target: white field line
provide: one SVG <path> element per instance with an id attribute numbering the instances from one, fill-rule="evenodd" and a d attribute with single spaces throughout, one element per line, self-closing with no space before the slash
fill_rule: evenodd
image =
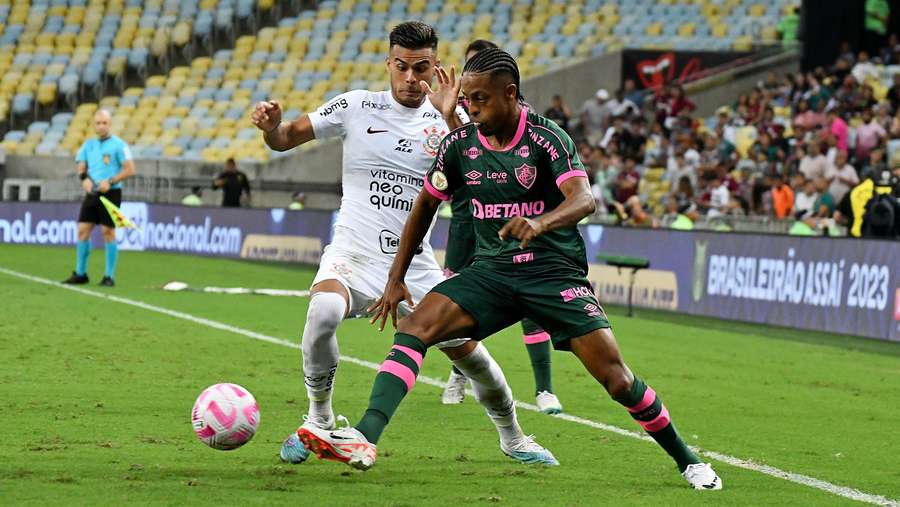
<path id="1" fill-rule="evenodd" d="M 105 292 L 90 290 L 77 286 L 63 284 L 47 279 L 0 267 L 0 272 L 21 279 L 73 291 L 81 294 L 128 305 L 224 331 L 233 333 L 257 340 L 300 350 L 300 345 L 292 342 L 216 321 L 118 296 Z M 823 491 L 840 497 L 881 506 L 900 507 L 900 501 L 878 495 L 866 493 L 854 488 L 836 485 L 810 476 L 784 471 L 777 468 L 721 453 L 694 448 L 698 452 L 717 461 Z M 552 417 L 632 438 L 652 442 L 652 438 L 640 433 L 568 414 L 562 413 Z M 380 364 L 348 356 L 341 355 L 341 361 L 354 364 L 374 370 L 379 368 Z M 417 381 L 443 389 L 445 383 L 439 379 L 420 375 Z M 516 407 L 530 411 L 539 412 L 537 406 L 516 400 Z"/>

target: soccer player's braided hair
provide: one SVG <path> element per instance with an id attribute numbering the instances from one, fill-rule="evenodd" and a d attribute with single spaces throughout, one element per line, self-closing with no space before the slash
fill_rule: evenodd
<path id="1" fill-rule="evenodd" d="M 470 59 L 466 63 L 463 70 L 464 73 L 489 73 L 492 77 L 503 74 L 509 75 L 512 79 L 517 89 L 517 101 L 524 103 L 524 98 L 521 92 L 520 76 L 518 67 L 514 58 L 508 53 L 498 48 L 487 48 L 478 52 Z"/>
<path id="2" fill-rule="evenodd" d="M 390 31 L 389 40 L 390 46 L 397 45 L 406 49 L 414 50 L 426 48 L 436 49 L 438 45 L 438 37 L 436 32 L 433 27 L 425 23 L 417 21 L 407 21 L 396 26 Z"/>

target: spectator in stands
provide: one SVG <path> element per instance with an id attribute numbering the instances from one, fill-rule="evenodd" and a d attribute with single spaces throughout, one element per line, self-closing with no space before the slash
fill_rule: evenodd
<path id="1" fill-rule="evenodd" d="M 625 97 L 625 92 L 623 88 L 620 88 L 616 90 L 614 98 L 607 103 L 613 117 L 621 117 L 626 118 L 640 114 L 640 108 L 632 101 Z"/>
<path id="2" fill-rule="evenodd" d="M 883 46 L 879 55 L 882 64 L 887 65 L 895 65 L 900 63 L 900 37 L 898 37 L 897 33 L 890 33 L 887 44 Z"/>
<path id="3" fill-rule="evenodd" d="M 818 198 L 814 181 L 809 179 L 804 178 L 802 174 L 797 174 L 794 186 L 794 198 L 793 213 L 794 217 L 800 220 L 811 217 L 815 214 L 815 204 Z"/>
<path id="4" fill-rule="evenodd" d="M 792 45 L 796 43 L 800 23 L 799 6 L 792 6 L 788 8 L 787 12 L 778 23 L 776 28 L 776 32 L 784 45 Z"/>
<path id="5" fill-rule="evenodd" d="M 722 216 L 728 212 L 731 201 L 731 193 L 727 184 L 722 176 L 717 172 L 713 172 L 707 178 L 707 190 L 701 198 L 700 207 L 706 209 L 706 215 L 711 218 Z"/>
<path id="6" fill-rule="evenodd" d="M 773 184 L 770 191 L 771 195 L 771 201 L 772 211 L 775 217 L 781 219 L 787 218 L 792 215 L 794 200 L 794 193 L 788 184 L 786 184 L 784 177 L 780 175 L 776 175 L 772 177 Z"/>
<path id="7" fill-rule="evenodd" d="M 823 176 L 830 182 L 829 192 L 836 201 L 840 201 L 849 190 L 851 188 L 858 184 L 860 181 L 855 168 L 847 162 L 847 153 L 843 151 L 839 151 L 836 156 L 834 165 L 830 166 L 825 174 L 821 176 L 817 175 L 813 177 L 817 178 Z"/>
<path id="8" fill-rule="evenodd" d="M 829 110 L 827 114 L 828 121 L 825 136 L 826 138 L 828 133 L 834 135 L 837 141 L 836 146 L 839 150 L 848 150 L 849 130 L 847 124 L 841 116 L 841 112 L 840 108 L 836 106 Z"/>
<path id="9" fill-rule="evenodd" d="M 554 121 L 565 131 L 569 132 L 569 123 L 572 115 L 568 105 L 563 100 L 562 96 L 557 94 L 552 97 L 552 106 L 545 111 L 544 116 Z"/>
<path id="10" fill-rule="evenodd" d="M 696 186 L 698 173 L 697 167 L 686 160 L 683 151 L 678 151 L 674 157 L 670 158 L 664 178 L 666 180 L 670 182 L 670 190 L 675 192 L 682 178 L 687 178 L 689 182 L 692 186 Z"/>
<path id="11" fill-rule="evenodd" d="M 872 150 L 881 145 L 887 138 L 887 132 L 875 119 L 871 109 L 864 109 L 862 116 L 863 123 L 856 128 L 856 162 L 859 164 L 866 164 Z"/>
<path id="12" fill-rule="evenodd" d="M 631 157 L 625 157 L 623 167 L 616 177 L 615 188 L 615 195 L 616 201 L 623 204 L 631 197 L 637 194 L 641 178 L 641 174 L 637 168 L 637 161 Z"/>
<path id="13" fill-rule="evenodd" d="M 244 173 L 238 170 L 234 159 L 231 158 L 226 161 L 224 171 L 217 176 L 213 183 L 213 189 L 222 189 L 223 194 L 222 207 L 240 207 L 244 204 L 249 206 L 251 198 L 250 188 L 248 179 Z"/>
<path id="14" fill-rule="evenodd" d="M 186 196 L 182 199 L 181 204 L 185 206 L 193 206 L 195 207 L 203 205 L 202 196 L 202 188 L 199 186 L 195 186 L 191 188 L 191 193 Z"/>
<path id="15" fill-rule="evenodd" d="M 896 72 L 893 76 L 893 83 L 887 94 L 887 98 L 890 104 L 892 109 L 896 112 L 900 112 L 900 72 Z"/>
<path id="16" fill-rule="evenodd" d="M 825 176 L 828 168 L 828 161 L 826 157 L 821 154 L 821 148 L 818 139 L 807 144 L 807 153 L 800 161 L 798 171 L 803 174 L 806 179 L 813 179 Z"/>
<path id="17" fill-rule="evenodd" d="M 306 195 L 302 192 L 297 192 L 292 195 L 292 200 L 288 208 L 290 210 L 295 211 L 299 211 L 305 209 Z"/>
<path id="18" fill-rule="evenodd" d="M 885 159 L 885 154 L 884 150 L 880 148 L 876 148 L 870 152 L 869 159 L 863 167 L 859 174 L 858 182 L 867 178 L 872 178 L 883 171 L 888 169 L 888 165 Z M 835 197 L 838 202 L 840 198 Z"/>
<path id="19" fill-rule="evenodd" d="M 643 91 L 638 89 L 634 80 L 635 79 L 628 78 L 623 82 L 624 97 L 636 105 L 639 109 L 643 109 L 645 95 Z"/>
<path id="20" fill-rule="evenodd" d="M 870 79 L 878 79 L 879 72 L 877 67 L 869 58 L 869 53 L 866 51 L 860 51 L 857 62 L 853 67 L 851 72 L 857 83 L 863 84 Z"/>
<path id="21" fill-rule="evenodd" d="M 815 181 L 815 190 L 817 194 L 817 198 L 814 204 L 814 216 L 817 218 L 828 218 L 832 216 L 836 205 L 836 202 L 833 196 L 829 190 L 830 186 L 828 178 L 820 178 Z"/>
<path id="22" fill-rule="evenodd" d="M 685 95 L 683 87 L 679 84 L 671 84 L 663 89 L 664 91 L 656 98 L 657 121 L 661 122 L 667 129 L 672 129 L 676 120 L 679 116 L 691 113 L 696 109 L 696 105 L 689 99 Z"/>
<path id="23" fill-rule="evenodd" d="M 597 146 L 601 140 L 605 132 L 611 112 L 607 104 L 609 97 L 609 93 L 604 89 L 599 89 L 596 93 L 594 98 L 586 101 L 583 105 L 581 123 L 584 130 L 584 134 L 589 143 L 593 146 Z"/>

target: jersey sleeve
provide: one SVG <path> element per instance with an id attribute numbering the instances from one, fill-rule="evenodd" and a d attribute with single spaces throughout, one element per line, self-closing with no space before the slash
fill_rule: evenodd
<path id="1" fill-rule="evenodd" d="M 355 90 L 340 95 L 318 108 L 315 112 L 309 113 L 309 117 L 313 130 L 316 139 L 323 139 L 331 137 L 344 136 L 346 132 L 345 126 L 350 116 L 348 113 L 358 106 L 363 91 Z"/>
<path id="2" fill-rule="evenodd" d="M 87 157 L 87 140 L 81 146 L 77 153 L 75 161 L 76 163 L 81 162 L 87 162 L 86 155 Z"/>
<path id="3" fill-rule="evenodd" d="M 129 147 L 127 143 L 123 140 L 119 140 L 119 148 L 116 152 L 117 161 L 121 167 L 125 162 L 132 159 L 132 155 Z"/>
<path id="4" fill-rule="evenodd" d="M 460 187 L 460 160 L 457 143 L 452 142 L 449 133 L 442 141 L 431 168 L 425 178 L 424 188 L 434 197 L 446 201 L 450 200 L 453 194 Z"/>
<path id="5" fill-rule="evenodd" d="M 575 144 L 567 133 L 553 124 L 544 128 L 547 140 L 552 148 L 546 151 L 546 155 L 552 172 L 556 180 L 556 185 L 559 187 L 567 180 L 574 177 L 587 177 L 586 171 L 578 155 Z"/>

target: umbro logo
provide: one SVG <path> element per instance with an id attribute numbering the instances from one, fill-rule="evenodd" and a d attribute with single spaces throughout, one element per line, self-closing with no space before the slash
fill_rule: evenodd
<path id="1" fill-rule="evenodd" d="M 386 133 L 389 131 L 387 130 L 377 129 L 373 129 L 370 125 L 367 130 L 367 133 L 370 134 Z"/>

